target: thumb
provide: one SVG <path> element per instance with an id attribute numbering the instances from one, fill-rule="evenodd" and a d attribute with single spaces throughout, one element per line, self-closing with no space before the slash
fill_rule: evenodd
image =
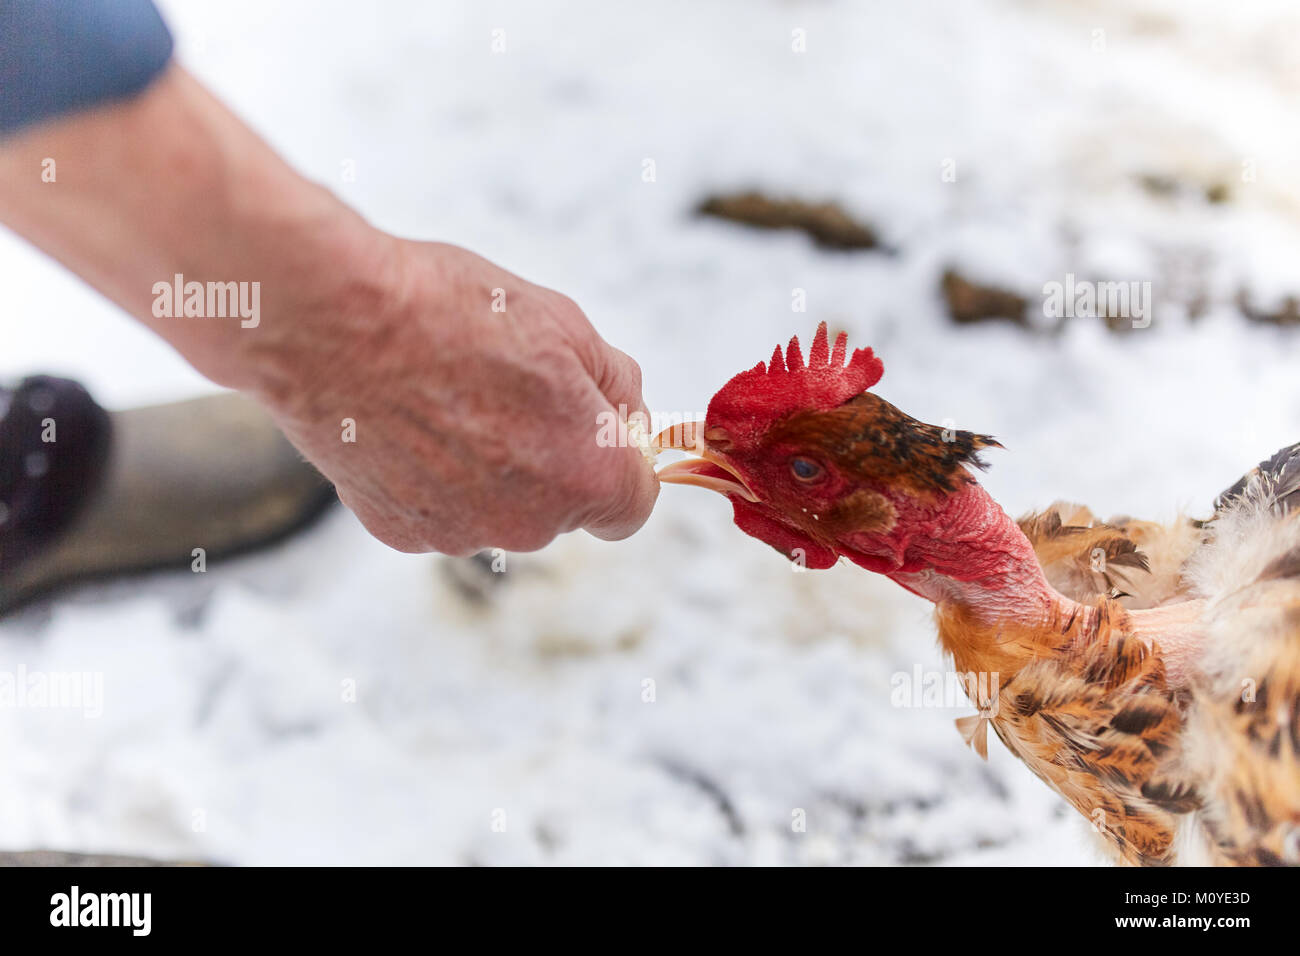
<path id="1" fill-rule="evenodd" d="M 652 466 L 635 445 L 600 448 L 598 466 L 606 477 L 604 499 L 583 526 L 589 532 L 602 540 L 620 540 L 631 535 L 643 526 L 650 516 L 659 492 L 659 483 Z"/>
<path id="2" fill-rule="evenodd" d="M 652 465 L 633 440 L 614 447 L 600 448 L 601 460 L 598 465 L 609 478 L 609 493 L 604 504 L 584 526 L 592 535 L 605 540 L 618 540 L 630 536 L 647 521 L 659 493 L 659 484 Z M 650 419 L 642 394 L 642 377 L 640 367 L 629 355 L 602 342 L 603 347 L 595 381 L 616 414 L 637 421 L 643 433 L 649 430 Z"/>

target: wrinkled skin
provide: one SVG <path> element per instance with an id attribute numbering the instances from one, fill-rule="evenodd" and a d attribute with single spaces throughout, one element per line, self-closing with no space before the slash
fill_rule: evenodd
<path id="1" fill-rule="evenodd" d="M 345 355 L 321 355 L 314 335 L 283 350 L 286 381 L 266 399 L 286 435 L 339 487 L 340 497 L 374 535 L 399 550 L 465 554 L 490 545 L 523 552 L 542 547 L 558 534 L 583 527 L 600 538 L 626 538 L 646 521 L 659 489 L 651 467 L 634 447 L 599 447 L 597 423 L 600 415 L 644 410 L 639 367 L 631 358 L 604 342 L 570 298 L 522 280 L 465 249 L 440 244 L 397 241 L 392 253 L 400 262 L 402 293 L 381 313 L 341 314 L 325 319 L 320 335 L 352 344 Z M 356 421 L 356 443 L 341 441 L 343 418 Z M 493 289 L 505 289 L 506 312 L 492 312 Z"/>
<path id="2" fill-rule="evenodd" d="M 248 393 L 265 405 L 298 448 L 336 485 L 341 498 L 375 536 L 398 550 L 467 554 L 483 547 L 536 550 L 562 532 L 580 528 L 610 539 L 628 536 L 646 521 L 658 491 L 651 468 L 634 447 L 598 447 L 598 416 L 624 405 L 629 413 L 643 410 L 639 367 L 629 357 L 604 342 L 575 303 L 455 246 L 401 240 L 373 227 L 328 191 L 298 175 L 180 66 L 173 64 L 138 97 L 42 122 L 0 142 L 0 220 L 57 259 L 161 336 L 211 381 Z M 261 317 L 252 328 L 228 318 L 183 318 L 155 313 L 153 286 L 178 274 L 199 281 L 258 282 Z M 58 184 L 41 182 L 42 157 L 59 157 Z M 505 312 L 492 310 L 495 289 L 505 291 Z M 355 422 L 355 442 L 344 442 L 344 418 Z"/>

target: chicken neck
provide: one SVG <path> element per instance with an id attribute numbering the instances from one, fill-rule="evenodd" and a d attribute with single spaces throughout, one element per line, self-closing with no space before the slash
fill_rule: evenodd
<path id="1" fill-rule="evenodd" d="M 1148 610 L 1126 610 L 1117 601 L 1103 598 L 1093 603 L 1080 603 L 1056 591 L 1047 580 L 1026 535 L 981 486 L 972 481 L 945 501 L 944 506 L 910 531 L 902 570 L 888 574 L 895 582 L 936 604 L 941 640 L 960 669 L 1013 671 L 1028 658 L 1074 643 L 1104 640 L 1117 631 L 1132 635 L 1162 650 L 1172 683 L 1181 684 L 1190 678 L 1200 641 L 1201 601 L 1190 601 Z"/>

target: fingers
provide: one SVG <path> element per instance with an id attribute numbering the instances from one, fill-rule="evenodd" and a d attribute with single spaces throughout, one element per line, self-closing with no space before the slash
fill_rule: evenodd
<path id="1" fill-rule="evenodd" d="M 597 386 L 613 407 L 625 416 L 637 412 L 646 416 L 645 426 L 649 428 L 649 417 L 642 393 L 642 372 L 637 362 L 619 349 L 601 341 L 597 368 L 594 375 Z"/>
<path id="2" fill-rule="evenodd" d="M 576 303 L 566 297 L 551 293 L 559 304 L 557 311 L 568 334 L 572 349 L 602 394 L 613 408 L 625 417 L 638 413 L 645 416 L 644 427 L 649 428 L 649 415 L 642 394 L 642 372 L 637 362 L 624 352 L 606 342 L 599 334 Z"/>
<path id="3" fill-rule="evenodd" d="M 610 477 L 608 491 L 593 517 L 584 526 L 592 535 L 605 540 L 618 540 L 630 536 L 649 519 L 659 492 L 659 485 L 652 466 L 634 443 L 620 443 L 620 447 L 598 449 L 603 453 L 598 466 Z M 641 417 L 642 431 L 650 430 L 650 418 L 642 393 L 642 374 L 639 365 L 628 354 L 600 340 L 594 377 L 598 387 L 615 412 L 626 418 Z"/>
<path id="4" fill-rule="evenodd" d="M 602 460 L 599 465 L 605 474 L 611 475 L 603 501 L 597 503 L 593 516 L 584 525 L 585 529 L 595 536 L 604 540 L 620 540 L 633 534 L 645 524 L 652 511 L 659 492 L 659 483 L 651 466 L 636 447 L 625 446 L 600 449 Z"/>

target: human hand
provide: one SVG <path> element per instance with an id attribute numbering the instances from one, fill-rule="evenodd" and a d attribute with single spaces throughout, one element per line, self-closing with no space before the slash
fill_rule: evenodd
<path id="1" fill-rule="evenodd" d="M 526 281 L 458 246 L 404 241 L 380 235 L 385 263 L 375 267 L 395 287 L 387 294 L 318 305 L 311 315 L 268 317 L 261 331 L 276 338 L 257 350 L 275 368 L 261 396 L 289 438 L 335 483 L 341 499 L 376 537 L 398 550 L 467 554 L 492 545 L 515 551 L 538 550 L 560 533 L 582 528 L 606 540 L 627 537 L 646 522 L 659 490 L 653 470 L 635 446 L 604 447 L 596 441 L 601 415 L 645 413 L 638 364 L 600 338 L 577 305 L 564 296 Z"/>
<path id="2" fill-rule="evenodd" d="M 639 368 L 629 357 L 605 343 L 573 302 L 454 246 L 399 240 L 370 226 L 329 192 L 299 176 L 179 66 L 173 65 L 142 94 L 129 101 L 44 122 L 0 143 L 0 219 L 64 262 L 164 338 L 206 377 L 261 399 L 296 446 L 336 485 L 341 498 L 379 539 L 400 550 L 465 554 L 491 545 L 519 551 L 540 548 L 558 534 L 581 527 L 610 540 L 630 535 L 645 522 L 657 495 L 658 481 L 636 448 L 598 445 L 598 415 L 643 411 Z M 258 315 L 250 321 L 182 315 L 158 309 L 155 291 L 180 275 L 259 288 Z M 46 156 L 68 157 L 77 173 L 50 187 L 38 175 Z"/>

